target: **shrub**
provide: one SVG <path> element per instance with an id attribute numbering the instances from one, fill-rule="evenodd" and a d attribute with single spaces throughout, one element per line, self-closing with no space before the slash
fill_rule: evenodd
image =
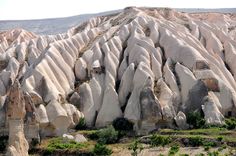
<path id="1" fill-rule="evenodd" d="M 85 118 L 80 118 L 79 122 L 75 127 L 76 130 L 83 130 L 87 128 L 86 123 L 86 122 Z"/>
<path id="2" fill-rule="evenodd" d="M 150 137 L 151 145 L 154 146 L 161 146 L 159 145 L 163 146 L 163 147 L 171 142 L 171 138 L 168 136 L 162 136 L 154 134 Z"/>
<path id="3" fill-rule="evenodd" d="M 32 138 L 31 142 L 30 143 L 31 147 L 33 147 L 33 148 L 37 146 L 39 143 L 39 139 L 37 138 Z"/>
<path id="4" fill-rule="evenodd" d="M 213 141 L 209 142 L 203 142 L 203 144 L 204 146 L 215 147 L 217 146 L 216 142 L 211 142 Z"/>
<path id="5" fill-rule="evenodd" d="M 200 112 L 191 112 L 187 114 L 187 123 L 193 126 L 193 128 L 204 128 L 205 126 L 205 120 L 201 114 Z"/>
<path id="6" fill-rule="evenodd" d="M 46 148 L 45 152 L 46 154 L 50 154 L 56 151 L 57 150 L 78 150 L 87 145 L 83 143 L 78 143 L 72 140 L 68 141 L 65 142 L 62 138 L 53 138 L 53 139 L 49 141 L 49 143 Z"/>
<path id="7" fill-rule="evenodd" d="M 208 152 L 208 156 L 219 156 L 219 152 L 218 151 L 214 151 L 212 152 Z"/>
<path id="8" fill-rule="evenodd" d="M 129 150 L 132 150 L 131 155 L 133 156 L 137 156 L 139 152 L 140 152 L 144 149 L 143 148 L 142 146 L 138 140 L 136 140 L 129 146 Z"/>
<path id="9" fill-rule="evenodd" d="M 53 154 L 54 152 L 55 154 L 56 149 L 55 148 L 47 147 L 43 153 L 44 156 Z"/>
<path id="10" fill-rule="evenodd" d="M 204 145 L 203 144 L 204 139 L 203 138 L 199 136 L 194 136 L 196 137 L 190 137 L 189 140 L 189 144 L 195 147 L 198 146 Z"/>
<path id="11" fill-rule="evenodd" d="M 210 147 L 211 146 L 204 146 L 204 150 L 207 151 L 209 151 Z"/>
<path id="12" fill-rule="evenodd" d="M 217 141 L 221 141 L 219 142 L 223 141 L 223 136 L 218 136 L 217 139 Z"/>
<path id="13" fill-rule="evenodd" d="M 222 146 L 218 148 L 218 151 L 221 151 L 227 148 L 227 144 L 223 144 Z"/>
<path id="14" fill-rule="evenodd" d="M 116 143 L 118 140 L 118 133 L 114 128 L 113 126 L 108 126 L 107 128 L 101 129 L 89 135 L 89 138 L 95 140 L 97 140 L 99 143 L 106 144 Z"/>
<path id="15" fill-rule="evenodd" d="M 8 136 L 0 136 L 0 152 L 4 152 L 8 143 Z"/>
<path id="16" fill-rule="evenodd" d="M 128 119 L 121 117 L 120 118 L 116 118 L 113 122 L 112 124 L 115 129 L 115 130 L 122 131 L 129 131 L 133 130 L 133 123 L 128 120 Z"/>
<path id="17" fill-rule="evenodd" d="M 189 156 L 189 154 L 181 154 L 178 156 Z"/>
<path id="18" fill-rule="evenodd" d="M 98 133 L 96 132 L 92 132 L 94 133 L 88 134 L 88 138 L 92 140 L 98 140 Z"/>
<path id="19" fill-rule="evenodd" d="M 171 147 L 169 151 L 168 155 L 171 156 L 175 155 L 179 150 L 179 146 L 178 145 L 175 145 L 171 146 Z"/>
<path id="20" fill-rule="evenodd" d="M 98 143 L 96 144 L 95 145 L 93 151 L 92 151 L 94 155 L 100 156 L 104 156 L 111 155 L 112 154 L 112 150 L 108 148 L 103 144 Z"/>
<path id="21" fill-rule="evenodd" d="M 232 118 L 225 119 L 225 127 L 230 130 L 235 129 L 236 127 L 236 118 L 230 117 Z"/>

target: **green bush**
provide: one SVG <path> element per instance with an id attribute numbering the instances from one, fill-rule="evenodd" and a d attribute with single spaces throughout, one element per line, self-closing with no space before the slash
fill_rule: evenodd
<path id="1" fill-rule="evenodd" d="M 171 138 L 168 136 L 162 136 L 154 134 L 150 137 L 150 142 L 151 140 L 150 144 L 153 146 L 163 146 L 164 148 L 164 146 L 169 144 L 171 142 Z"/>
<path id="2" fill-rule="evenodd" d="M 82 143 L 78 143 L 72 140 L 71 141 L 67 141 L 63 140 L 60 136 L 59 138 L 53 138 L 53 139 L 49 141 L 49 143 L 46 148 L 44 154 L 45 155 L 51 154 L 55 152 L 57 150 L 77 150 L 81 149 L 81 148 L 86 146 L 86 144 Z"/>
<path id="3" fill-rule="evenodd" d="M 204 144 L 204 139 L 202 137 L 198 136 L 193 136 L 195 137 L 190 137 L 189 140 L 189 144 L 194 147 L 200 146 Z"/>
<path id="4" fill-rule="evenodd" d="M 53 154 L 56 150 L 56 148 L 48 147 L 47 147 L 43 153 L 44 156 Z"/>
<path id="5" fill-rule="evenodd" d="M 212 152 L 208 152 L 208 156 L 219 156 L 219 152 L 218 151 L 214 151 Z"/>
<path id="6" fill-rule="evenodd" d="M 128 120 L 128 119 L 121 117 L 120 118 L 116 118 L 113 122 L 112 124 L 115 129 L 115 130 L 122 131 L 129 131 L 133 130 L 133 123 Z"/>
<path id="7" fill-rule="evenodd" d="M 76 130 L 83 130 L 87 128 L 86 123 L 86 122 L 85 118 L 80 118 L 79 122 L 75 127 Z"/>
<path id="8" fill-rule="evenodd" d="M 135 140 L 134 143 L 133 141 L 129 147 L 129 150 L 132 150 L 131 155 L 133 156 L 137 156 L 139 152 L 140 153 L 143 149 L 143 147 L 140 143 L 139 140 Z"/>
<path id="9" fill-rule="evenodd" d="M 171 147 L 168 154 L 170 156 L 174 156 L 179 150 L 179 146 L 178 145 L 175 145 L 171 146 Z"/>
<path id="10" fill-rule="evenodd" d="M 205 120 L 201 114 L 200 112 L 191 112 L 187 114 L 187 123 L 193 126 L 193 128 L 203 128 L 207 125 L 205 125 Z"/>
<path id="11" fill-rule="evenodd" d="M 6 147 L 8 143 L 8 136 L 0 136 L 0 152 L 4 152 L 6 149 Z"/>
<path id="12" fill-rule="evenodd" d="M 209 151 L 210 147 L 211 146 L 204 146 L 204 150 L 207 151 Z"/>
<path id="13" fill-rule="evenodd" d="M 218 136 L 217 139 L 217 141 L 221 141 L 219 142 L 223 141 L 224 137 L 222 136 Z"/>
<path id="14" fill-rule="evenodd" d="M 118 133 L 114 128 L 113 126 L 108 126 L 107 128 L 101 129 L 89 135 L 89 138 L 93 140 L 97 140 L 99 143 L 103 144 L 107 144 L 116 143 L 118 140 Z"/>
<path id="15" fill-rule="evenodd" d="M 178 156 L 189 156 L 189 154 L 181 154 Z"/>
<path id="16" fill-rule="evenodd" d="M 95 146 L 93 150 L 94 151 L 92 151 L 95 156 L 104 156 L 111 155 L 112 154 L 112 150 L 108 148 L 103 144 L 98 143 L 96 144 L 95 145 Z"/>
<path id="17" fill-rule="evenodd" d="M 88 134 L 88 138 L 92 140 L 98 140 L 99 136 L 98 138 L 98 131 L 94 131 L 96 132 L 92 132 Z"/>
<path id="18" fill-rule="evenodd" d="M 217 146 L 216 142 L 211 142 L 213 141 L 208 142 L 204 141 L 203 144 L 206 148 L 206 146 L 211 147 L 216 147 Z"/>
<path id="19" fill-rule="evenodd" d="M 225 119 L 225 127 L 230 130 L 232 130 L 236 128 L 236 118 L 232 117 L 231 118 Z"/>
<path id="20" fill-rule="evenodd" d="M 32 138 L 31 143 L 30 144 L 32 148 L 33 146 L 33 148 L 37 146 L 39 143 L 39 139 L 37 138 Z"/>

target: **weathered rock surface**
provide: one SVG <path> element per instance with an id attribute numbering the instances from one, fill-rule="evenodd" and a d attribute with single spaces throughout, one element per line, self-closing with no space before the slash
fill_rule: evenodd
<path id="1" fill-rule="evenodd" d="M 105 90 L 103 102 L 100 110 L 97 116 L 96 123 L 96 127 L 103 127 L 107 125 L 112 123 L 112 121 L 119 117 L 122 117 L 122 112 L 119 104 L 118 97 L 117 93 L 116 92 L 112 86 L 107 86 L 106 90 Z"/>
<path id="2" fill-rule="evenodd" d="M 235 30 L 236 20 L 236 14 L 206 13 L 186 13 L 178 12 L 172 9 L 158 8 L 141 8 L 129 7 L 118 13 L 107 16 L 95 17 L 63 34 L 42 36 L 19 29 L 11 30 L 0 33 L 0 103 L 2 108 L 10 104 L 4 100 L 8 95 L 10 87 L 15 80 L 19 79 L 23 91 L 30 95 L 39 122 L 39 126 L 42 136 L 53 135 L 60 135 L 66 133 L 68 129 L 78 124 L 79 118 L 84 117 L 88 126 L 96 126 L 101 127 L 111 123 L 114 118 L 123 116 L 137 124 L 136 128 L 142 128 L 148 131 L 160 127 L 173 127 L 175 119 L 178 126 L 184 128 L 185 116 L 179 111 L 186 112 L 203 109 L 208 124 L 221 124 L 224 116 L 236 116 L 236 86 L 235 77 L 236 73 L 234 61 L 236 50 Z M 0 117 L 4 117 L 6 112 L 1 108 Z M 16 110 L 16 115 L 23 112 Z M 10 109 L 18 109 L 17 105 Z M 5 121 L 0 124 L 5 125 Z M 139 122 L 143 126 L 138 126 Z"/>
<path id="3" fill-rule="evenodd" d="M 180 129 L 186 129 L 190 126 L 187 124 L 186 115 L 182 112 L 181 111 L 179 112 L 178 113 L 175 117 L 174 119 L 177 125 Z"/>
<path id="4" fill-rule="evenodd" d="M 212 125 L 222 125 L 224 122 L 224 117 L 220 111 L 219 110 L 218 105 L 219 107 L 219 102 L 218 98 L 214 95 L 214 93 L 210 92 L 212 93 L 208 93 L 210 94 L 204 98 L 204 105 L 202 105 L 202 107 L 205 117 L 206 123 Z"/>
<path id="5" fill-rule="evenodd" d="M 76 134 L 74 138 L 76 139 L 73 139 L 77 142 L 82 143 L 83 142 L 87 142 L 87 140 L 84 136 L 80 134 Z"/>
<path id="6" fill-rule="evenodd" d="M 18 81 L 16 81 L 10 89 L 9 97 L 9 102 L 7 106 L 7 118 L 9 126 L 9 139 L 7 152 L 6 156 L 27 156 L 28 152 L 29 146 L 24 134 L 24 120 L 26 113 L 25 100 L 23 92 L 20 87 L 20 85 Z"/>

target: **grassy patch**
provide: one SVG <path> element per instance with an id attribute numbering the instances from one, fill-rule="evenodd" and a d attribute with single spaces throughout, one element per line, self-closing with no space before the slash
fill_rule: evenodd
<path id="1" fill-rule="evenodd" d="M 164 146 L 169 144 L 171 142 L 171 138 L 168 136 L 163 136 L 155 134 L 153 134 L 150 138 L 150 142 L 151 146 L 163 146 L 164 148 Z"/>
<path id="2" fill-rule="evenodd" d="M 230 130 L 232 130 L 236 128 L 236 118 L 232 118 L 234 117 L 226 119 L 225 120 L 225 127 Z"/>
<path id="3" fill-rule="evenodd" d="M 104 144 L 109 144 L 116 143 L 118 140 L 118 131 L 117 131 L 112 127 L 114 126 L 108 126 L 107 128 L 101 129 L 90 134 L 89 137 L 89 138 L 93 140 L 97 140 L 99 143 Z"/>
<path id="4" fill-rule="evenodd" d="M 166 136 L 166 135 L 178 138 L 187 138 L 195 136 L 201 136 L 202 138 L 209 139 L 217 140 L 219 142 L 223 142 L 221 141 L 228 142 L 235 142 L 236 144 L 236 131 L 233 130 L 229 130 L 225 128 L 210 127 L 212 128 L 200 129 L 183 130 L 179 130 L 163 129 L 158 132 L 158 133 L 162 135 Z"/>
<path id="5" fill-rule="evenodd" d="M 59 137 L 60 138 L 55 138 L 51 139 L 45 149 L 45 152 L 48 154 L 50 154 L 56 151 L 57 150 L 67 150 L 74 151 L 84 148 L 82 147 L 86 147 L 86 143 L 78 143 L 74 141 L 70 140 L 71 141 L 66 141 Z"/>
<path id="6" fill-rule="evenodd" d="M 219 156 L 219 152 L 218 151 L 214 151 L 212 152 L 208 152 L 208 156 Z"/>
<path id="7" fill-rule="evenodd" d="M 73 154 L 77 155 L 82 153 L 86 153 L 91 154 L 91 152 L 93 148 L 96 143 L 92 141 L 90 141 L 83 143 L 78 143 L 72 140 L 63 140 L 63 138 L 61 137 L 56 137 L 52 138 L 47 138 L 43 139 L 41 143 L 32 149 L 30 149 L 29 153 L 31 154 L 50 155 L 57 153 L 57 154 L 62 155 Z"/>
<path id="8" fill-rule="evenodd" d="M 175 145 L 171 146 L 171 147 L 168 154 L 170 156 L 174 156 L 177 152 L 178 154 L 179 148 L 180 150 L 179 145 Z"/>
<path id="9" fill-rule="evenodd" d="M 143 149 L 143 147 L 140 143 L 139 140 L 135 140 L 134 142 L 130 144 L 129 149 L 130 151 L 131 149 L 131 155 L 133 156 L 137 156 L 139 152 L 140 153 Z"/>
<path id="10" fill-rule="evenodd" d="M 189 144 L 194 147 L 202 146 L 204 143 L 204 139 L 202 137 L 198 136 L 193 136 L 195 137 L 189 137 Z"/>
<path id="11" fill-rule="evenodd" d="M 112 150 L 106 147 L 106 145 L 97 143 L 97 145 L 96 143 L 92 152 L 94 155 L 103 156 L 111 155 L 112 154 Z"/>

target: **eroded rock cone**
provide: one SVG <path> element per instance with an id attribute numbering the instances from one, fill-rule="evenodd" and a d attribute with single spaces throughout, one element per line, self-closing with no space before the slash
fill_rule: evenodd
<path id="1" fill-rule="evenodd" d="M 39 118 L 41 135 L 45 136 L 60 135 L 77 124 L 80 118 L 84 117 L 88 127 L 102 127 L 111 123 L 114 118 L 122 116 L 136 123 L 141 123 L 143 128 L 149 131 L 156 128 L 165 127 L 171 128 L 175 126 L 174 119 L 178 120 L 180 128 L 185 121 L 183 114 L 176 115 L 181 111 L 185 114 L 196 110 L 205 112 L 204 117 L 209 124 L 222 124 L 224 116 L 236 116 L 236 70 L 235 66 L 236 50 L 236 15 L 220 13 L 186 13 L 164 8 L 140 8 L 130 7 L 114 14 L 95 17 L 63 34 L 53 35 L 39 35 L 17 29 L 4 32 L 0 34 L 0 100 L 1 107 L 10 87 L 10 82 L 14 82 L 17 77 L 21 77 L 21 84 L 23 91 L 28 92 L 31 97 Z M 150 86 L 144 85 L 144 81 L 150 76 Z M 0 116 L 5 116 L 4 111 L 0 110 Z M 156 109 L 156 105 L 161 108 Z M 60 100 L 62 96 L 64 100 Z"/>
<path id="2" fill-rule="evenodd" d="M 25 102 L 24 95 L 20 87 L 20 85 L 18 81 L 16 81 L 10 89 L 9 97 L 9 101 L 7 105 L 7 115 L 9 126 L 9 145 L 7 151 L 7 156 L 27 156 L 28 154 L 28 152 L 29 146 L 24 134 L 24 118 L 26 114 L 25 106 Z"/>

